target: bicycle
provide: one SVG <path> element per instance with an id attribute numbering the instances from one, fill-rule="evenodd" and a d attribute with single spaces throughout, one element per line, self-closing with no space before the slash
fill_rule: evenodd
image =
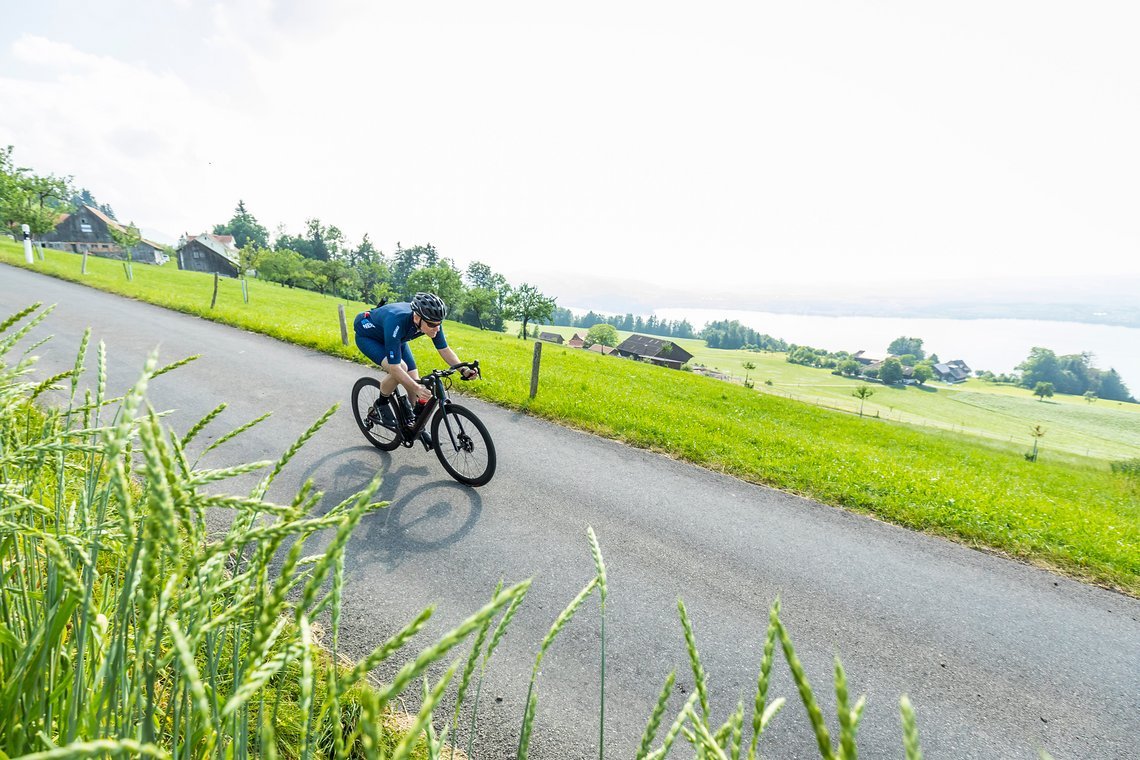
<path id="1" fill-rule="evenodd" d="M 380 381 L 373 376 L 360 377 L 353 386 L 351 399 L 354 416 L 364 436 L 371 444 L 384 451 L 393 451 L 401 446 L 411 448 L 419 440 L 427 450 L 433 449 L 444 469 L 457 481 L 473 487 L 485 485 L 494 476 L 497 460 L 493 442 L 486 427 L 473 412 L 451 401 L 447 391 L 451 383 L 450 376 L 466 368 L 479 372 L 479 362 L 463 362 L 447 370 L 435 370 L 417 381 L 429 388 L 433 394 L 420 412 L 409 419 L 408 409 L 397 396 L 400 388 L 388 398 L 388 409 L 395 424 L 385 423 L 380 407 Z M 423 436 L 430 419 L 430 441 Z"/>

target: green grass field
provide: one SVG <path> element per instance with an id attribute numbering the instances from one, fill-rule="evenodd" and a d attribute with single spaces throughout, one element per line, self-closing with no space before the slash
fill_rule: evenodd
<path id="1" fill-rule="evenodd" d="M 1047 432 L 1040 442 L 1045 451 L 1102 459 L 1125 458 L 1140 453 L 1140 405 L 1103 400 L 1090 404 L 1083 397 L 1059 395 L 1041 402 L 1027 389 L 987 383 L 975 379 L 953 386 L 934 381 L 924 386 L 892 387 L 870 382 L 875 395 L 866 400 L 863 410 L 865 415 L 938 430 L 964 433 L 1008 444 L 1015 449 L 1031 447 L 1030 427 L 1041 425 Z M 835 376 L 831 371 L 787 363 L 784 353 L 710 349 L 703 341 L 679 339 L 674 342 L 695 356 L 692 362 L 731 374 L 733 382 L 742 383 L 746 377 L 755 382 L 755 390 L 855 414 L 861 405 L 851 392 L 865 381 Z M 541 329 L 569 337 L 582 328 L 545 327 Z M 755 363 L 756 369 L 745 369 L 744 362 Z M 509 332 L 517 334 L 518 324 L 512 323 Z M 631 334 L 619 331 L 619 340 Z"/>
<path id="2" fill-rule="evenodd" d="M 780 355 L 746 354 L 757 363 L 757 392 L 739 385 L 553 345 L 544 346 L 539 393 L 533 401 L 528 398 L 533 343 L 448 322 L 448 340 L 462 358 L 479 358 L 486 370 L 484 380 L 461 388 L 489 401 L 735 475 L 976 546 L 989 548 L 1136 594 L 1140 593 L 1140 481 L 1110 472 L 1107 459 L 1050 449 L 1062 422 L 1039 419 L 1048 430 L 1039 462 L 1030 464 L 1021 456 L 1032 445 L 1027 433 L 1011 442 L 1000 435 L 971 435 L 952 431 L 959 416 L 968 431 L 982 419 L 1007 417 L 1010 431 L 1026 423 L 1020 403 L 1058 416 L 1080 431 L 1090 440 L 1107 440 L 1118 458 L 1137 456 L 1135 412 L 1092 405 L 1041 403 L 1006 393 L 976 393 L 971 389 L 931 393 L 913 389 L 894 391 L 878 386 L 869 408 L 907 413 L 902 404 L 913 398 L 917 412 L 933 416 L 930 397 L 948 405 L 943 424 L 929 428 L 881 415 L 862 418 L 788 398 L 797 378 L 812 377 L 816 397 L 841 399 L 854 382 L 838 380 L 826 372 L 788 365 Z M 250 304 L 243 303 L 239 282 L 222 278 L 216 308 L 210 309 L 213 277 L 136 264 L 132 283 L 126 280 L 121 262 L 91 258 L 83 276 L 78 255 L 49 251 L 34 269 L 360 361 L 355 346 L 342 346 L 336 299 L 256 281 L 250 282 Z M 24 266 L 20 248 L 2 241 L 0 262 Z M 433 351 L 419 351 L 426 369 L 439 365 Z M 346 303 L 349 320 L 364 304 Z"/>

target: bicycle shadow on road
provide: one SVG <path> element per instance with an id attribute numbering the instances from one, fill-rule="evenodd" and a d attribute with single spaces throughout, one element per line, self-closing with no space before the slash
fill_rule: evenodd
<path id="1" fill-rule="evenodd" d="M 327 472 L 321 476 L 325 489 L 319 512 L 323 513 L 367 486 L 378 470 L 383 472 L 383 481 L 373 499 L 390 504 L 364 516 L 349 543 L 346 558 L 346 570 L 378 566 L 387 571 L 395 570 L 411 555 L 438 552 L 459 541 L 471 531 L 482 513 L 482 498 L 476 490 L 454 482 L 441 470 L 411 463 L 398 463 L 392 456 L 369 447 L 354 447 L 331 453 L 310 465 L 304 478 L 313 476 L 332 460 L 336 462 L 330 477 Z M 434 469 L 439 478 L 408 489 L 408 482 L 420 482 Z M 351 456 L 355 452 L 368 452 L 366 457 Z"/>

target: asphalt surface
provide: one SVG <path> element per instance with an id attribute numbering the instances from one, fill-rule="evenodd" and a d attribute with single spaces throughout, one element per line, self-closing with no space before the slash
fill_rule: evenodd
<path id="1" fill-rule="evenodd" d="M 108 346 L 110 389 L 123 390 L 135 381 L 148 353 L 157 346 L 163 363 L 195 353 L 202 359 L 152 382 L 151 401 L 180 432 L 223 399 L 231 407 L 209 430 L 213 437 L 268 410 L 273 418 L 213 453 L 212 465 L 278 457 L 325 409 L 338 402 L 342 408 L 286 469 L 271 496 L 287 500 L 308 477 L 326 494 L 323 510 L 366 485 L 377 470 L 386 473 L 381 495 L 392 505 L 366 518 L 349 544 L 342 649 L 361 656 L 433 603 L 437 609 L 421 647 L 482 605 L 499 580 L 535 579 L 529 597 L 492 661 L 483 690 L 475 756 L 500 759 L 514 753 L 533 659 L 552 621 L 594 573 L 586 532 L 592 525 L 605 556 L 610 586 L 606 624 L 606 756 L 632 757 L 665 677 L 677 669 L 670 719 L 694 687 L 676 605 L 683 598 L 694 626 L 717 724 L 753 697 L 769 606 L 779 594 L 783 615 L 834 735 L 838 732 L 831 681 L 834 655 L 842 657 L 852 696 L 868 696 L 858 742 L 863 757 L 903 757 L 897 700 L 906 692 L 915 706 L 926 758 L 1036 758 L 1042 748 L 1058 759 L 1137 758 L 1140 749 L 1140 601 L 1020 564 L 464 398 L 491 430 L 499 452 L 498 473 L 488 486 L 471 490 L 450 480 L 433 455 L 420 448 L 385 454 L 365 444 L 350 414 L 348 392 L 368 367 L 0 264 L 0 319 L 36 300 L 59 305 L 35 336 L 56 336 L 38 351 L 40 377 L 71 367 L 84 328 Z M 543 659 L 532 758 L 597 757 L 600 620 L 596 596 L 582 608 Z M 770 695 L 789 699 L 759 745 L 768 757 L 818 758 L 813 733 L 784 661 L 778 657 Z M 329 299 L 329 331 L 337 331 L 335 301 Z"/>

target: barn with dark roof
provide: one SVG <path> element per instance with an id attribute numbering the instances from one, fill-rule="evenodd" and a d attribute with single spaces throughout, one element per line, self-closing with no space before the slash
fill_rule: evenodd
<path id="1" fill-rule="evenodd" d="M 638 359 L 662 366 L 677 369 L 692 359 L 693 355 L 669 340 L 636 334 L 630 336 L 615 348 L 614 352 L 622 357 Z"/>

